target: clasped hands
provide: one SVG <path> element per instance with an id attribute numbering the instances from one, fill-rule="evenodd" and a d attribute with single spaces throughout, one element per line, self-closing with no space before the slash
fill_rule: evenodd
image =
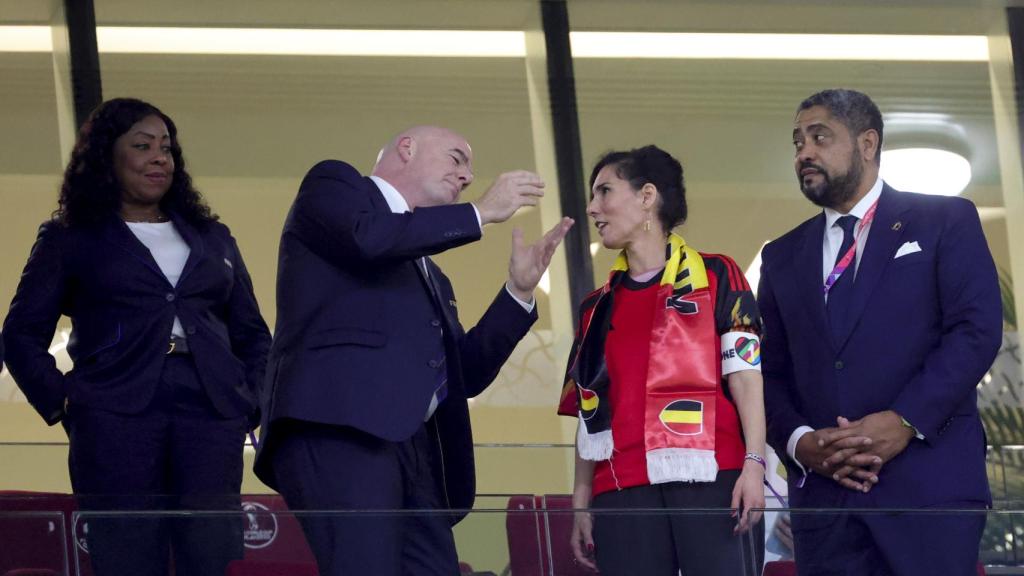
<path id="1" fill-rule="evenodd" d="M 891 410 L 869 414 L 858 420 L 851 421 L 841 416 L 837 418 L 837 427 L 824 428 L 802 435 L 796 446 L 797 461 L 823 476 L 830 477 L 845 488 L 866 493 L 879 481 L 879 474 L 883 466 L 904 450 L 914 435 L 913 430 L 904 425 L 900 415 Z"/>

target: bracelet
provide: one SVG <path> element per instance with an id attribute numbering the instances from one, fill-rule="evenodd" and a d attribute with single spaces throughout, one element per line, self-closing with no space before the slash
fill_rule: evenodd
<path id="1" fill-rule="evenodd" d="M 744 460 L 750 460 L 759 463 L 763 468 L 767 469 L 767 462 L 763 457 L 755 453 L 749 452 L 744 455 Z"/>

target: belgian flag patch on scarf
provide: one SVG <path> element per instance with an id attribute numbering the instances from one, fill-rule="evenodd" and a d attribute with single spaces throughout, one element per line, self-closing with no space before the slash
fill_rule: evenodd
<path id="1" fill-rule="evenodd" d="M 703 403 L 695 400 L 676 400 L 668 404 L 659 414 L 659 418 L 668 430 L 676 434 L 687 436 L 698 435 L 703 432 Z"/>

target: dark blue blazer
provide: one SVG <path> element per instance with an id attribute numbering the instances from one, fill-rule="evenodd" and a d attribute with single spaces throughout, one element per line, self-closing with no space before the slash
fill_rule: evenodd
<path id="1" fill-rule="evenodd" d="M 258 310 L 250 278 L 229 228 L 216 222 L 197 227 L 171 213 L 175 227 L 190 247 L 190 253 L 176 287 L 170 284 L 147 249 L 120 218 L 112 216 L 98 225 L 65 227 L 54 221 L 42 223 L 3 327 L 8 369 L 28 400 L 50 425 L 62 419 L 65 398 L 72 403 L 128 414 L 145 410 L 156 392 L 176 314 L 185 330 L 201 381 L 217 410 L 225 417 L 247 416 L 257 421 L 259 387 L 263 381 L 271 335 Z M 60 315 L 68 315 L 73 325 L 67 350 L 75 367 L 63 376 L 48 351 Z"/>
<path id="2" fill-rule="evenodd" d="M 475 492 L 473 453 L 467 398 L 476 396 L 490 384 L 519 341 L 537 318 L 536 310 L 529 314 L 502 288 L 477 325 L 466 333 L 458 320 L 456 299 L 448 278 L 430 260 L 430 285 L 418 268 L 417 259 L 480 239 L 481 231 L 472 206 L 463 204 L 419 208 L 406 214 L 393 214 L 377 186 L 343 161 L 324 161 L 313 167 L 305 177 L 285 223 L 280 244 L 277 296 L 277 323 L 267 371 L 268 392 L 255 471 L 271 488 L 277 485 L 269 453 L 275 448 L 276 422 L 286 419 L 352 427 L 393 442 L 407 440 L 421 427 L 441 371 L 447 369 L 449 394 L 427 426 L 445 474 L 439 479 L 451 508 L 471 508 Z M 448 367 L 437 365 L 442 345 Z"/>
<path id="3" fill-rule="evenodd" d="M 882 468 L 879 483 L 867 494 L 856 493 L 811 472 L 803 489 L 796 486 L 801 473 L 786 457 L 792 507 L 915 507 L 975 503 L 980 506 L 991 502 L 985 467 L 986 440 L 976 405 L 976 388 L 1000 347 L 1002 328 L 1000 297 L 996 272 L 974 205 L 967 200 L 899 192 L 884 186 L 856 276 L 848 331 L 834 342 L 829 328 L 822 291 L 822 248 L 825 214 L 812 218 L 765 247 L 758 298 L 764 324 L 763 353 L 769 443 L 783 456 L 790 433 L 803 424 L 816 429 L 835 426 L 839 414 L 853 420 L 877 411 L 893 409 L 924 434 Z M 922 250 L 895 258 L 896 252 L 907 242 L 916 242 Z"/>

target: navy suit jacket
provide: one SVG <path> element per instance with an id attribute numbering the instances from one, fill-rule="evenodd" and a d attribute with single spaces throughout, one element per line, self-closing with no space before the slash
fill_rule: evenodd
<path id="1" fill-rule="evenodd" d="M 787 463 L 792 507 L 916 507 L 944 505 L 987 504 L 991 501 L 985 470 L 986 441 L 976 404 L 976 387 L 999 351 L 1002 329 L 1000 297 L 996 272 L 974 205 L 967 200 L 899 192 L 884 186 L 856 275 L 847 332 L 833 342 L 822 295 L 822 248 L 825 214 L 812 218 L 765 247 L 758 298 L 764 324 L 763 353 L 769 442 Z M 803 489 L 795 485 L 802 474 L 784 454 L 789 437 L 798 426 L 834 427 L 840 414 L 852 420 L 883 410 L 894 410 L 917 428 L 926 439 L 913 439 L 903 452 L 882 467 L 879 483 L 867 494 L 856 493 L 811 472 Z M 901 245 L 915 241 L 922 250 L 894 258 Z M 812 524 L 814 519 L 802 518 L 801 523 Z"/>
<path id="2" fill-rule="evenodd" d="M 250 278 L 229 228 L 217 222 L 196 227 L 171 213 L 175 227 L 189 245 L 190 253 L 176 287 L 171 285 L 148 250 L 121 219 L 113 215 L 98 225 L 65 227 L 54 221 L 42 223 L 3 327 L 8 369 L 28 400 L 50 425 L 62 419 L 65 398 L 72 403 L 128 414 L 145 410 L 156 391 L 166 355 L 174 317 L 178 317 L 186 333 L 202 384 L 217 410 L 225 417 L 247 416 L 258 422 L 259 388 L 263 381 L 271 335 L 258 310 Z M 72 330 L 67 349 L 75 368 L 63 376 L 48 351 L 60 315 L 71 318 Z"/>
<path id="3" fill-rule="evenodd" d="M 527 312 L 502 288 L 477 325 L 466 333 L 458 320 L 455 296 L 448 278 L 428 258 L 430 285 L 423 276 L 417 259 L 480 239 L 481 232 L 473 207 L 467 204 L 424 207 L 402 214 L 393 214 L 377 186 L 346 163 L 326 160 L 313 167 L 305 177 L 284 225 L 279 253 L 277 325 L 268 365 L 268 393 L 255 472 L 266 484 L 277 488 L 271 457 L 279 422 L 286 419 L 351 427 L 390 441 L 406 441 L 422 426 L 441 371 L 447 369 L 449 393 L 427 425 L 445 476 L 437 478 L 451 508 L 470 509 L 475 495 L 473 451 L 467 400 L 485 390 L 538 315 Z M 437 364 L 443 346 L 447 367 Z"/>

